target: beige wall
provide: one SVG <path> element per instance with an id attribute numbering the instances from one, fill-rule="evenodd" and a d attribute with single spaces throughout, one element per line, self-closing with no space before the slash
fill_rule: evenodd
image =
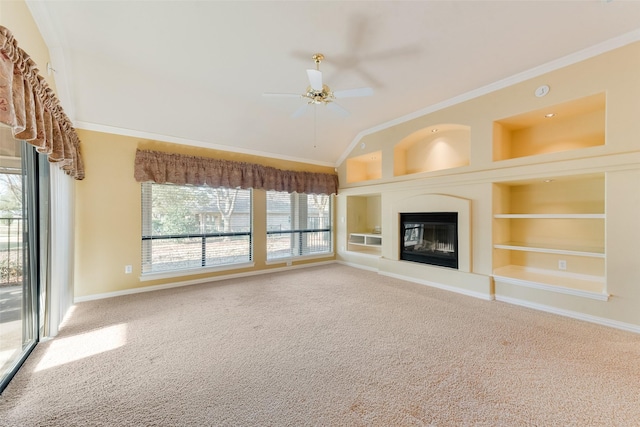
<path id="1" fill-rule="evenodd" d="M 640 264 L 637 260 L 637 244 L 640 240 L 640 228 L 637 220 L 640 216 L 640 119 L 640 41 L 528 80 L 408 121 L 364 137 L 338 168 L 341 186 L 337 204 L 338 227 L 336 240 L 339 260 L 382 272 L 419 281 L 431 281 L 444 287 L 478 296 L 502 298 L 514 302 L 589 319 L 600 319 L 615 325 L 635 325 L 640 332 Z M 606 291 L 611 295 L 606 302 L 583 297 L 512 285 L 492 283 L 493 267 L 513 263 L 506 252 L 493 249 L 494 239 L 500 239 L 507 231 L 492 216 L 509 203 L 501 183 L 522 181 L 596 173 L 601 178 L 593 191 L 604 195 L 606 230 L 602 231 L 602 220 L 587 220 L 582 224 L 571 224 L 574 231 L 592 222 L 599 231 L 585 233 L 585 240 L 597 240 L 605 234 L 606 261 L 593 259 L 594 270 L 604 271 L 601 263 L 606 262 Z M 429 194 L 447 195 L 467 199 L 471 204 L 471 276 L 452 273 L 445 274 L 438 268 L 415 266 L 394 260 L 395 247 L 385 246 L 398 242 L 393 238 L 395 219 L 391 206 L 407 198 L 418 198 Z M 590 135 L 604 129 L 606 144 L 598 145 L 586 139 L 578 150 L 546 152 L 537 155 L 494 161 L 494 150 L 511 151 L 516 147 L 494 146 L 494 122 L 534 111 L 544 111 L 550 107 L 597 94 L 606 95 L 606 125 L 602 125 L 601 112 L 592 120 L 585 115 L 580 120 L 561 124 L 562 130 L 577 126 Z M 394 176 L 394 147 L 409 135 L 442 124 L 457 124 L 471 127 L 470 165 L 439 171 Z M 382 202 L 383 247 L 378 258 L 345 249 L 349 230 L 341 221 L 342 216 L 352 217 L 348 202 L 349 196 L 380 195 Z M 347 182 L 349 158 L 366 156 L 369 152 L 381 152 L 381 179 L 357 182 Z M 535 89 L 544 83 L 552 89 L 547 96 L 539 98 L 534 95 Z M 589 258 L 569 258 L 569 265 L 589 264 Z M 534 131 L 549 134 L 556 125 L 544 125 Z M 524 254 L 512 252 L 512 258 L 522 258 Z M 558 222 L 548 222 L 543 227 L 558 226 Z M 528 231 L 515 229 L 516 237 Z M 578 131 L 569 130 L 572 135 L 580 135 Z M 530 222 L 527 227 L 539 226 Z"/>
<path id="2" fill-rule="evenodd" d="M 291 170 L 301 170 L 330 173 L 332 168 L 248 155 L 154 141 L 84 130 L 79 130 L 87 178 L 76 183 L 76 249 L 75 296 L 80 297 L 122 291 L 140 287 L 195 280 L 224 275 L 282 267 L 286 263 L 266 265 L 266 217 L 266 197 L 264 191 L 254 191 L 254 268 L 248 269 L 227 270 L 223 272 L 203 274 L 195 274 L 150 281 L 140 281 L 141 257 L 141 184 L 134 180 L 134 161 L 136 148 L 251 162 Z M 125 274 L 125 265 L 133 265 L 133 274 Z M 309 261 L 294 261 L 294 265 Z"/>

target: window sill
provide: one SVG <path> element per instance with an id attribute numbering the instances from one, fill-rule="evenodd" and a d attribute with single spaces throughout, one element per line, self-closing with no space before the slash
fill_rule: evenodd
<path id="1" fill-rule="evenodd" d="M 225 271 L 241 269 L 255 267 L 255 262 L 246 262 L 248 263 L 232 264 L 215 267 L 208 267 L 191 269 L 177 270 L 162 272 L 146 273 L 141 275 L 138 279 L 142 282 L 163 279 L 180 277 Z"/>
<path id="2" fill-rule="evenodd" d="M 287 257 L 279 258 L 265 261 L 265 265 L 269 265 L 284 264 L 290 265 L 292 262 L 299 261 L 311 260 L 316 259 L 331 258 L 335 256 L 335 252 L 330 252 L 332 253 L 328 253 L 309 255 L 303 256 Z"/>

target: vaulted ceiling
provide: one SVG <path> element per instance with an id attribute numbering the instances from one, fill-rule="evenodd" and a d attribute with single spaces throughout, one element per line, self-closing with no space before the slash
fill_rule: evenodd
<path id="1" fill-rule="evenodd" d="M 434 106 L 520 75 L 529 75 L 566 57 L 640 39 L 640 1 L 555 1 L 275 1 L 58 1 L 26 1 L 50 49 L 60 98 L 67 113 L 80 128 L 336 166 L 361 135 Z M 371 86 L 374 95 L 336 100 L 349 114 L 346 118 L 321 105 L 307 109 L 299 118 L 290 117 L 306 101 L 295 97 L 264 97 L 265 92 L 303 94 L 309 84 L 306 69 L 316 68 L 311 56 L 320 52 L 326 56 L 320 67 L 324 81 L 333 91 Z"/>

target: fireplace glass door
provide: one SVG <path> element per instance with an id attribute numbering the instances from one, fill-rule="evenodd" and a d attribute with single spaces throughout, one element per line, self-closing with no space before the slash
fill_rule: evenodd
<path id="1" fill-rule="evenodd" d="M 401 242 L 400 259 L 404 260 L 458 269 L 458 247 L 457 224 L 457 212 L 444 212 L 428 213 L 401 213 L 400 230 Z"/>

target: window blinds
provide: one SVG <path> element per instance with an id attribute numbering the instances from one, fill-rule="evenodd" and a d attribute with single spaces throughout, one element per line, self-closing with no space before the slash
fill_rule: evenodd
<path id="1" fill-rule="evenodd" d="M 142 184 L 142 273 L 153 273 L 207 267 L 212 267 L 250 262 L 252 258 L 251 189 L 216 188 L 167 184 L 159 184 L 147 182 Z"/>
<path id="2" fill-rule="evenodd" d="M 331 211 L 331 196 L 268 191 L 267 196 L 267 260 L 333 253 Z"/>

